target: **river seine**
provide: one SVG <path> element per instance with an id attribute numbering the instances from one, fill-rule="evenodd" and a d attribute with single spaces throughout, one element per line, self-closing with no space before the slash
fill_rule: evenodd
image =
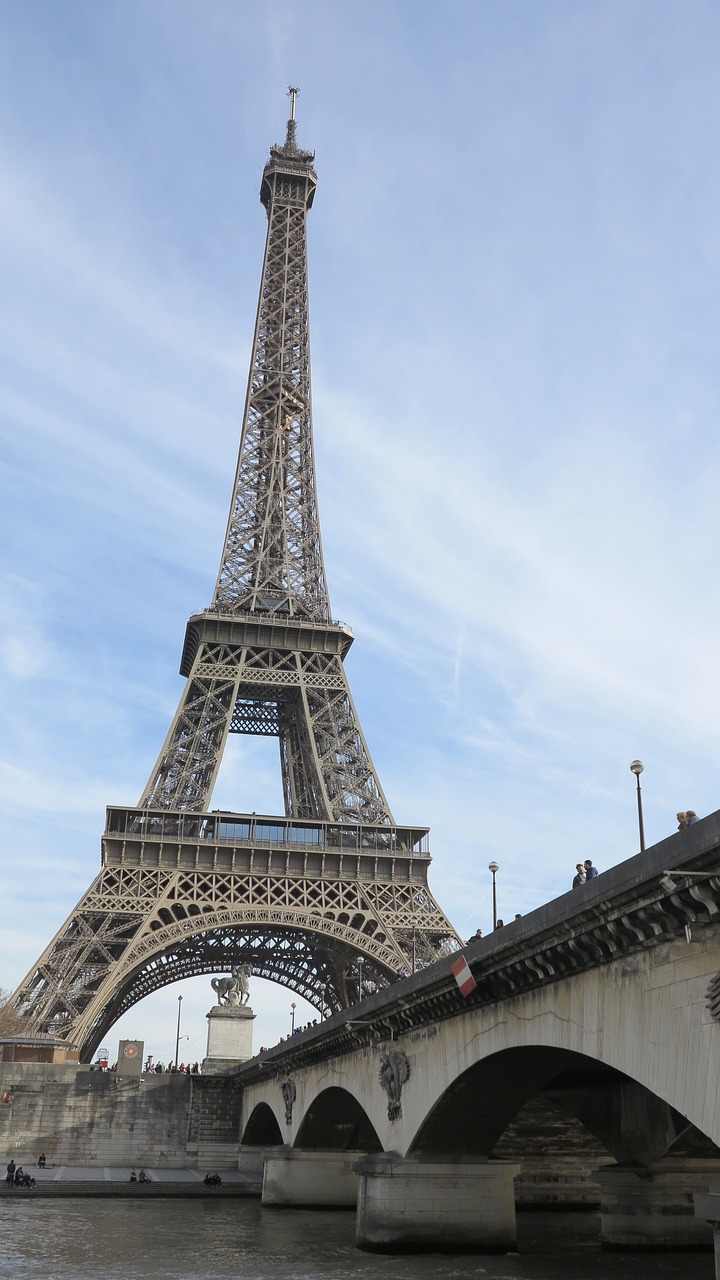
<path id="1" fill-rule="evenodd" d="M 714 1280 L 713 1254 L 603 1254 L 598 1245 L 598 1216 L 591 1213 L 556 1214 L 531 1212 L 518 1214 L 519 1253 L 497 1257 L 436 1255 L 390 1256 L 364 1253 L 354 1247 L 354 1213 L 263 1209 L 258 1200 L 156 1200 L 144 1203 L 125 1199 L 33 1199 L 28 1195 L 0 1203 L 0 1276 L 21 1280 L 187 1280 L 471 1280 L 645 1280 Z"/>

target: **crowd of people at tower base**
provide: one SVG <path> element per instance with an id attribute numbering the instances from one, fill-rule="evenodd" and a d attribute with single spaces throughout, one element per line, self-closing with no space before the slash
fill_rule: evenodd
<path id="1" fill-rule="evenodd" d="M 201 1073 L 200 1063 L 182 1063 L 177 1066 L 173 1064 L 164 1065 L 160 1062 L 154 1065 L 149 1060 L 145 1065 L 143 1070 L 147 1074 L 191 1074 L 196 1075 Z M 117 1072 L 117 1062 L 108 1067 L 107 1062 L 98 1061 L 90 1066 L 90 1071 L 102 1071 Z"/>
<path id="2" fill-rule="evenodd" d="M 191 1064 L 180 1063 L 177 1067 L 173 1064 L 164 1065 L 159 1062 L 153 1066 L 151 1065 L 146 1066 L 146 1071 L 157 1074 L 200 1074 L 200 1067 L 198 1062 Z"/>

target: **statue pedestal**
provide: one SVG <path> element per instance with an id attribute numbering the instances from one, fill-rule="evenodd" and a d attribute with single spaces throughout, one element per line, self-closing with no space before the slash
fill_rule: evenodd
<path id="1" fill-rule="evenodd" d="M 237 1006 L 217 1005 L 207 1014 L 208 1026 L 207 1054 L 202 1064 L 202 1074 L 218 1074 L 231 1070 L 240 1063 L 252 1057 L 252 1023 L 256 1016 L 249 1006 Z"/>

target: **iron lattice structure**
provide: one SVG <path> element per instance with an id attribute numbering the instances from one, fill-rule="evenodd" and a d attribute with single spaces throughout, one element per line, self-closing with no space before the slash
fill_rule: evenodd
<path id="1" fill-rule="evenodd" d="M 312 432 L 306 220 L 317 187 L 312 154 L 298 148 L 295 133 L 295 90 L 290 90 L 292 107 L 285 145 L 272 147 L 260 187 L 268 228 L 237 471 L 221 562 L 211 606 L 189 620 L 180 670 L 188 679 L 164 745 L 136 809 L 109 809 L 99 875 L 13 997 L 12 1004 L 34 1030 L 55 1033 L 80 1047 L 83 1061 L 91 1056 L 116 1019 L 151 991 L 184 977 L 221 972 L 239 963 L 296 991 L 322 1012 L 348 1006 L 362 994 L 459 946 L 460 940 L 428 889 L 427 830 L 396 826 L 363 736 L 343 665 L 353 634 L 331 616 L 319 527 Z M 278 737 L 285 809 L 282 819 L 208 811 L 229 732 Z"/>

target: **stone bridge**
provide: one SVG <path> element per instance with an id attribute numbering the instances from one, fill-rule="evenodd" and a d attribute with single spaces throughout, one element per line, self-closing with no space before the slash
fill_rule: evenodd
<path id="1" fill-rule="evenodd" d="M 373 1249 L 460 1247 L 502 1250 L 515 1244 L 515 1176 L 525 1168 L 531 1145 L 549 1183 L 567 1181 L 578 1133 L 585 1133 L 601 1202 L 604 1244 L 622 1247 L 687 1247 L 713 1241 L 707 1222 L 693 1215 L 693 1192 L 705 1192 L 720 1169 L 720 813 L 715 814 L 463 950 L 476 987 L 464 997 L 452 972 L 453 958 L 439 962 L 250 1061 L 238 1071 L 243 1086 L 240 1166 L 264 1163 L 263 1201 L 269 1204 L 358 1204 L 358 1243 Z"/>

